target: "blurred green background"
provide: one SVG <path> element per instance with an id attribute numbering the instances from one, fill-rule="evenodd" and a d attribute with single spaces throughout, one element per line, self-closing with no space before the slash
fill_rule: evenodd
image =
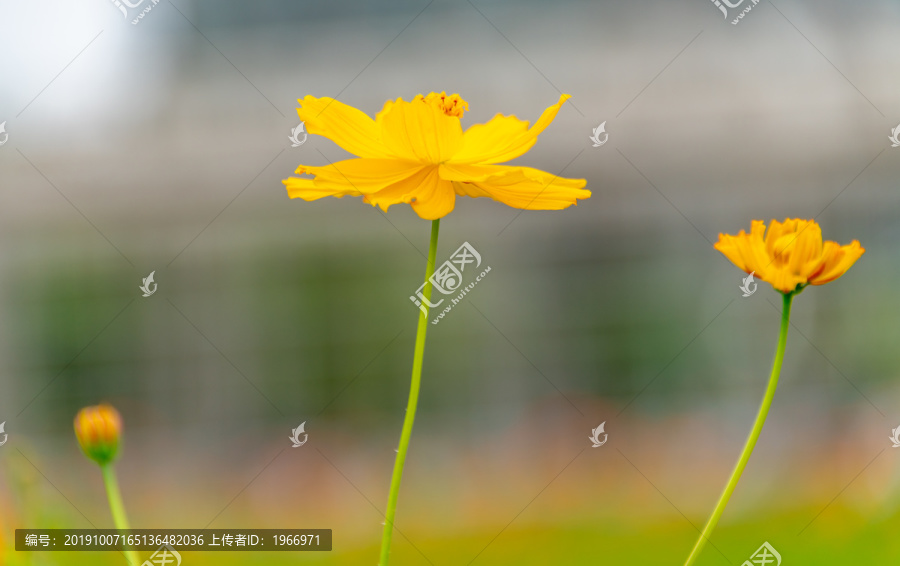
<path id="1" fill-rule="evenodd" d="M 531 152 L 514 162 L 589 181 L 592 198 L 562 212 L 521 212 L 487 200 L 462 199 L 441 225 L 439 262 L 468 240 L 493 270 L 439 325 L 429 326 L 422 394 L 399 505 L 393 564 L 683 564 L 731 471 L 765 388 L 777 333 L 780 297 L 765 283 L 748 299 L 738 290 L 743 274 L 711 247 L 718 234 L 748 228 L 752 219 L 817 218 L 828 240 L 859 240 L 868 252 L 842 279 L 798 296 L 779 391 L 754 456 L 699 564 L 741 565 L 766 540 L 790 564 L 897 564 L 900 558 L 900 454 L 887 438 L 900 423 L 898 196 L 899 153 L 886 138 L 897 122 L 900 5 L 894 2 L 760 2 L 735 26 L 711 2 L 353 1 L 336 3 L 162 0 L 137 24 L 123 17 L 112 2 L 0 2 L 0 115 L 10 139 L 0 149 L 0 412 L 9 440 L 0 449 L 0 563 L 15 565 L 124 563 L 119 553 L 14 553 L 14 528 L 113 528 L 99 473 L 77 448 L 71 422 L 78 408 L 107 400 L 123 413 L 126 431 L 118 471 L 134 528 L 332 528 L 335 548 L 331 553 L 184 553 L 184 564 L 375 564 L 394 452 L 404 414 L 418 310 L 408 300 L 421 283 L 430 225 L 401 205 L 384 214 L 354 198 L 291 202 L 281 183 L 299 164 L 320 165 L 348 156 L 329 140 L 314 136 L 295 149 L 287 138 L 297 123 L 295 100 L 305 95 L 333 96 L 372 115 L 389 99 L 436 91 L 458 92 L 470 103 L 464 127 L 502 112 L 533 121 L 564 92 L 574 95 Z M 309 443 L 293 450 L 287 436 L 304 421 Z M 590 430 L 605 421 L 609 443 L 591 449 Z M 587 137 L 604 120 L 610 142 L 595 149 Z M 138 285 L 153 270 L 159 291 L 144 299 Z"/>

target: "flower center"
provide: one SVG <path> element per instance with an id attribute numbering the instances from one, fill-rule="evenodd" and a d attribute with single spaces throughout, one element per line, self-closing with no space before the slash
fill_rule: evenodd
<path id="1" fill-rule="evenodd" d="M 461 118 L 464 112 L 468 110 L 468 103 L 457 94 L 448 95 L 443 91 L 440 93 L 433 92 L 424 97 L 424 101 L 439 110 L 446 115 L 449 116 Z"/>

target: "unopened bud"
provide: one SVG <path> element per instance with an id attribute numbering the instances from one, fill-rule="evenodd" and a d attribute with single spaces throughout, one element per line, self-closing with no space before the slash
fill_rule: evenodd
<path id="1" fill-rule="evenodd" d="M 122 426 L 121 416 L 115 408 L 107 404 L 102 404 L 97 406 L 85 407 L 77 414 L 74 423 L 74 427 L 77 439 L 84 453 L 91 459 L 101 465 L 109 464 L 117 455 L 121 436 Z"/>

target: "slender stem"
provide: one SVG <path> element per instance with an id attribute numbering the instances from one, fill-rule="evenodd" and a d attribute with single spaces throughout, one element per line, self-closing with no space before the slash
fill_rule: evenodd
<path id="1" fill-rule="evenodd" d="M 114 523 L 118 530 L 129 530 L 130 528 L 125 511 L 115 472 L 112 463 L 108 463 L 100 466 Z M 137 553 L 126 545 L 123 545 L 127 561 L 133 566 L 137 566 L 141 563 Z"/>
<path id="2" fill-rule="evenodd" d="M 790 312 L 793 293 L 783 293 L 783 306 L 780 332 L 774 360 L 768 385 L 752 429 L 748 437 L 743 450 L 731 476 L 713 512 L 686 562 L 684 566 L 690 566 L 694 564 L 701 553 L 704 546 L 718 522 L 738 482 L 751 455 L 762 430 L 776 390 L 784 355 L 789 325 Z"/>
<path id="3" fill-rule="evenodd" d="M 434 271 L 440 220 L 433 220 L 425 277 L 423 311 L 420 312 L 417 329 L 409 397 L 391 482 L 382 540 L 379 566 L 389 566 L 390 547 L 399 492 L 406 457 L 413 427 L 419 394 L 428 318 L 428 305 L 430 301 L 432 286 L 430 279 Z"/>

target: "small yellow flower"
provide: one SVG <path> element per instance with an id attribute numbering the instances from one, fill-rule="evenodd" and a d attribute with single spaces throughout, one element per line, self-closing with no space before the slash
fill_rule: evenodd
<path id="1" fill-rule="evenodd" d="M 839 278 L 866 252 L 856 240 L 844 246 L 832 241 L 823 242 L 820 227 L 814 220 L 787 219 L 782 223 L 772 220 L 767 233 L 764 221 L 754 220 L 749 235 L 742 230 L 737 236 L 719 234 L 719 241 L 713 246 L 746 273 L 754 272 L 759 279 L 769 282 L 775 289 L 783 293 L 798 291 L 807 285 L 821 285 Z"/>
<path id="2" fill-rule="evenodd" d="M 469 105 L 459 95 L 433 92 L 426 96 L 418 95 L 411 101 L 387 101 L 374 120 L 359 110 L 332 99 L 309 96 L 299 100 L 298 114 L 310 134 L 324 135 L 357 157 L 321 167 L 301 165 L 295 173 L 310 174 L 315 178 L 290 178 L 284 181 L 290 197 L 309 201 L 328 196 L 363 196 L 363 200 L 386 211 L 391 204 L 408 203 L 421 218 L 432 220 L 442 218 L 454 209 L 456 195 L 475 197 L 488 197 L 513 207 L 537 210 L 560 210 L 591 196 L 584 179 L 565 179 L 531 167 L 496 165 L 522 155 L 534 145 L 539 134 L 550 124 L 569 95 L 562 95 L 558 103 L 546 109 L 534 125 L 513 116 L 497 115 L 485 124 L 476 124 L 463 131 L 459 120 Z"/>
<path id="3" fill-rule="evenodd" d="M 117 410 L 108 404 L 83 408 L 76 416 L 74 423 L 75 432 L 79 443 L 85 454 L 100 465 L 104 465 L 114 460 L 117 454 L 121 435 L 122 425 L 121 417 Z"/>

